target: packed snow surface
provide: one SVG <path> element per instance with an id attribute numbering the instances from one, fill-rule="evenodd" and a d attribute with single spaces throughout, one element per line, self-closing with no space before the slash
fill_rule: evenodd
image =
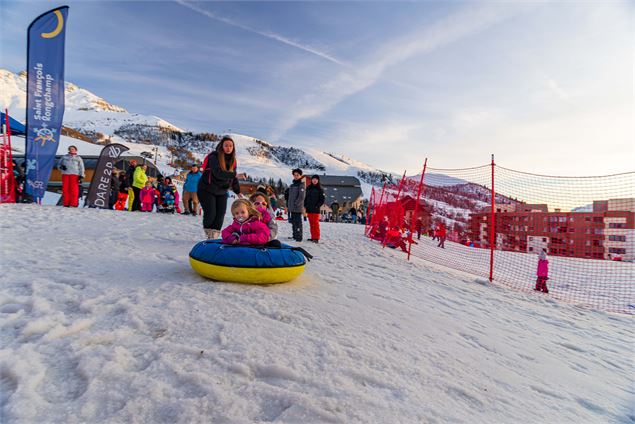
<path id="1" fill-rule="evenodd" d="M 478 284 L 473 277 L 452 273 L 417 259 L 407 263 L 400 252 L 384 249 L 363 237 L 363 227 L 349 224 L 323 224 L 322 244 L 302 243 L 315 257 L 301 277 L 289 284 L 262 286 L 215 283 L 196 275 L 188 265 L 188 251 L 202 237 L 200 218 L 28 205 L 0 205 L 0 262 L 0 415 L 2 423 L 25 422 L 163 422 L 394 423 L 398 422 L 533 423 L 626 423 L 635 420 L 633 382 L 633 317 L 584 309 L 555 301 L 546 296 L 525 294 L 486 284 Z M 280 223 L 282 239 L 291 233 L 288 223 Z"/>

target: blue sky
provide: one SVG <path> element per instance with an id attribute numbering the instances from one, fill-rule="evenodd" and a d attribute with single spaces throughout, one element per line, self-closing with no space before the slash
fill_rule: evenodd
<path id="1" fill-rule="evenodd" d="M 635 151 L 635 100 L 634 80 L 635 10 L 632 2 L 211 2 L 182 1 L 150 2 L 70 2 L 65 78 L 130 111 L 157 115 L 181 127 L 195 131 L 233 131 L 285 144 L 316 147 L 360 160 L 384 169 L 417 172 L 426 156 L 433 167 L 452 168 L 485 164 L 493 152 L 501 165 L 527 171 L 560 175 L 596 175 L 634 170 Z M 36 15 L 59 4 L 48 2 L 1 2 L 0 17 L 2 21 L 1 66 L 17 72 L 25 68 L 26 27 Z"/>

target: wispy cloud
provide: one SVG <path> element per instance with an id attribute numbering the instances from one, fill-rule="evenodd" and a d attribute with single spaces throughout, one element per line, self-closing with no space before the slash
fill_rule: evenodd
<path id="1" fill-rule="evenodd" d="M 387 43 L 374 50 L 374 54 L 360 66 L 347 69 L 298 100 L 294 106 L 289 108 L 289 113 L 283 117 L 273 134 L 274 140 L 281 137 L 304 119 L 319 117 L 347 98 L 369 88 L 382 78 L 387 69 L 415 57 L 429 52 L 486 29 L 516 14 L 525 8 L 499 7 L 495 5 L 487 4 L 467 7 L 424 29 Z"/>
<path id="2" fill-rule="evenodd" d="M 564 90 L 558 82 L 554 79 L 543 73 L 541 76 L 543 83 L 547 90 L 551 93 L 557 98 L 565 102 L 570 103 L 570 97 L 568 93 Z"/>
<path id="3" fill-rule="evenodd" d="M 328 53 L 321 51 L 315 48 L 298 42 L 278 34 L 268 31 L 264 31 L 250 27 L 241 23 L 225 17 L 219 16 L 206 9 L 201 8 L 194 4 L 183 0 L 176 0 L 176 3 L 188 8 L 210 18 L 244 30 L 279 42 L 312 54 L 341 66 L 347 66 L 346 64 Z"/>

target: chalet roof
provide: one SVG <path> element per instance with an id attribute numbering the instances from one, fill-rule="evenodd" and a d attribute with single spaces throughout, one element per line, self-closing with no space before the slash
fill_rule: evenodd
<path id="1" fill-rule="evenodd" d="M 361 187 L 361 184 L 358 178 L 353 176 L 347 176 L 325 175 L 319 175 L 320 183 L 323 187 L 326 186 L 334 186 L 341 187 L 339 186 L 357 187 Z"/>
<path id="2" fill-rule="evenodd" d="M 322 185 L 325 192 L 325 203 L 330 207 L 335 201 L 341 206 L 347 203 L 354 202 L 359 199 L 363 195 L 362 191 L 360 187 L 332 186 L 326 186 Z"/>
<path id="3" fill-rule="evenodd" d="M 319 175 L 320 183 L 325 193 L 325 204 L 330 207 L 333 203 L 337 202 L 341 206 L 345 204 L 357 201 L 361 197 L 363 196 L 359 179 L 353 176 L 323 175 Z M 305 175 L 307 185 L 310 184 L 310 174 Z"/>

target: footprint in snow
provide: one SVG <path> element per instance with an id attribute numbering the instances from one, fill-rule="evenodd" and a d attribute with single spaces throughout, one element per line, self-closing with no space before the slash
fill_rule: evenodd
<path id="1" fill-rule="evenodd" d="M 76 359 L 66 358 L 60 358 L 59 360 L 50 362 L 47 369 L 43 380 L 37 388 L 37 392 L 46 400 L 50 403 L 59 403 L 72 401 L 78 399 L 86 392 L 88 385 L 88 379 L 84 373 L 78 369 L 79 364 Z"/>

